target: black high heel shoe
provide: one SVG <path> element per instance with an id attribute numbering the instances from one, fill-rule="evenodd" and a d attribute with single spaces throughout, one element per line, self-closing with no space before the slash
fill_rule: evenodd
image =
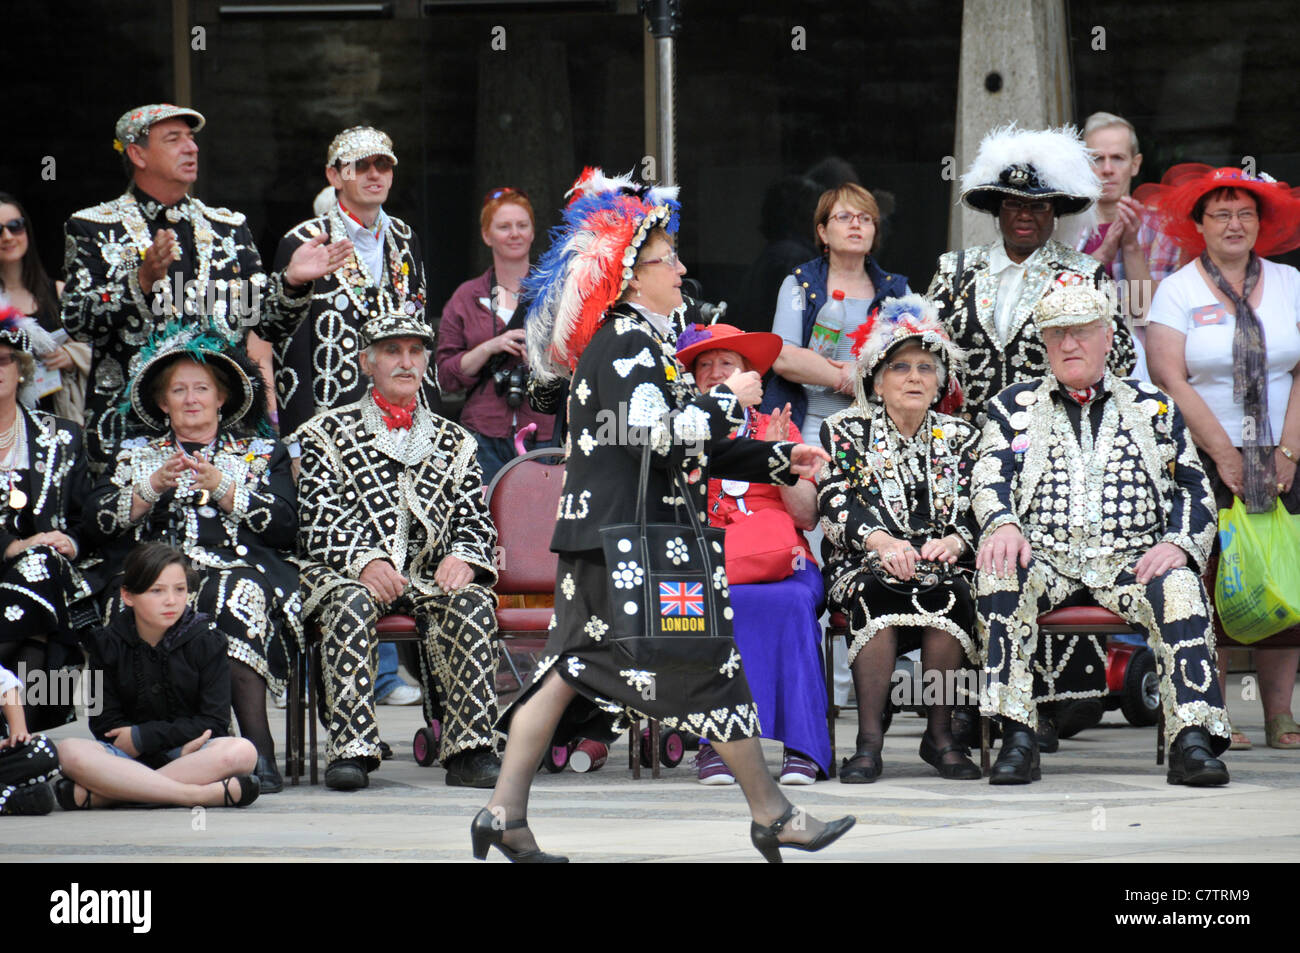
<path id="1" fill-rule="evenodd" d="M 807 843 L 781 842 L 779 836 L 798 810 L 793 804 L 778 820 L 767 826 L 762 826 L 755 822 L 751 822 L 751 842 L 768 863 L 782 863 L 781 848 L 789 848 L 807 852 L 817 852 L 833 843 L 850 830 L 856 822 L 855 816 L 847 816 L 831 822 L 827 822 L 821 834 Z"/>
<path id="2" fill-rule="evenodd" d="M 471 826 L 471 836 L 473 856 L 479 860 L 486 860 L 489 847 L 494 845 L 513 863 L 569 863 L 568 857 L 559 855 L 553 855 L 535 848 L 525 852 L 508 846 L 503 841 L 505 831 L 528 827 L 527 820 L 523 818 L 501 824 L 492 813 L 485 807 L 476 816 Z"/>

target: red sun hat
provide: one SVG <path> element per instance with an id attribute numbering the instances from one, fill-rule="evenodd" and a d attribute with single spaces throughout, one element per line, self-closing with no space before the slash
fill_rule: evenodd
<path id="1" fill-rule="evenodd" d="M 1159 184 L 1146 183 L 1134 190 L 1134 198 L 1156 210 L 1160 218 L 1160 229 L 1193 258 L 1205 250 L 1205 240 L 1191 216 L 1196 202 L 1208 192 L 1225 187 L 1249 193 L 1258 203 L 1260 228 L 1253 250 L 1263 258 L 1300 248 L 1300 189 L 1294 189 L 1264 173 L 1252 177 L 1239 167 L 1214 168 L 1202 163 L 1186 163 L 1169 168 Z"/>
<path id="2" fill-rule="evenodd" d="M 776 334 L 765 332 L 745 332 L 731 325 L 718 323 L 711 325 L 696 324 L 686 328 L 678 337 L 676 357 L 683 366 L 690 369 L 695 361 L 702 353 L 713 350 L 729 350 L 739 353 L 748 363 L 751 369 L 762 375 L 767 373 L 783 347 L 783 339 Z"/>

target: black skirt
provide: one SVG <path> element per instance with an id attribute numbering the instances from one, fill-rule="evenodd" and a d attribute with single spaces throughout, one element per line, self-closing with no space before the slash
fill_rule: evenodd
<path id="1" fill-rule="evenodd" d="M 717 668 L 686 675 L 638 671 L 619 659 L 605 637 L 612 614 L 607 567 L 600 552 L 560 553 L 555 594 L 556 608 L 548 640 L 530 687 L 502 717 L 499 729 L 505 732 L 514 710 L 535 691 L 552 667 L 578 694 L 563 716 L 554 741 L 560 745 L 580 736 L 609 743 L 625 731 L 632 719 L 656 718 L 666 728 L 689 732 L 722 742 L 761 735 L 759 720 L 738 651 Z"/>

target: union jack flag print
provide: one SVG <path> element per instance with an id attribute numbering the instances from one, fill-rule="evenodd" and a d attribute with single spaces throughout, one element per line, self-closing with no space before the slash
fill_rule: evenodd
<path id="1" fill-rule="evenodd" d="M 691 583 L 659 582 L 660 611 L 662 616 L 686 616 L 703 617 L 704 611 L 703 584 L 699 582 Z"/>

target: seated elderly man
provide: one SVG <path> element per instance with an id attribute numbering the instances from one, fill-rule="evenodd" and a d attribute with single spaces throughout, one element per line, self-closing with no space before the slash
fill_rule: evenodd
<path id="1" fill-rule="evenodd" d="M 361 371 L 371 378 L 374 386 L 360 401 L 318 414 L 295 432 L 303 453 L 299 485 L 301 576 L 304 618 L 319 624 L 329 739 L 326 785 L 340 791 L 365 787 L 381 759 L 373 693 L 377 662 L 376 621 L 383 614 L 412 613 L 424 634 L 424 674 L 441 700 L 443 727 L 440 755 L 450 785 L 493 787 L 500 767 L 493 749 L 496 671 L 493 555 L 497 535 L 484 502 L 475 441 L 464 429 L 428 411 L 417 401 L 432 344 L 429 327 L 416 317 L 396 312 L 371 319 L 362 328 Z"/>
<path id="2" fill-rule="evenodd" d="M 986 657 L 981 712 L 1002 717 L 1003 741 L 989 783 L 1024 784 L 1040 778 L 1031 660 L 1037 644 L 1037 616 L 1084 592 L 1142 632 L 1156 656 L 1170 753 L 1168 783 L 1203 786 L 1227 784 L 1229 772 L 1216 756 L 1229 746 L 1229 724 L 1216 675 L 1209 602 L 1199 576 L 1216 530 L 1208 484 L 1180 415 L 1167 396 L 1149 384 L 1118 379 L 1105 369 L 1113 335 L 1108 297 L 1095 289 L 1077 285 L 1058 288 L 1036 306 L 1034 314 L 1047 351 L 1052 374 L 1005 388 L 987 406 L 988 417 L 973 478 L 973 508 L 983 530 L 977 561 L 977 614 Z"/>

